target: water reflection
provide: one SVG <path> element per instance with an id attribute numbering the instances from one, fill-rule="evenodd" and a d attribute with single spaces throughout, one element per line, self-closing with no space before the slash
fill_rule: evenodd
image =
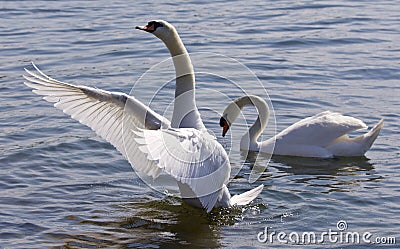
<path id="1" fill-rule="evenodd" d="M 116 212 L 124 214 L 133 212 L 134 213 L 126 217 L 114 217 L 110 221 L 108 217 L 94 217 L 82 220 L 78 223 L 81 225 L 98 227 L 98 233 L 90 233 L 75 235 L 68 235 L 65 239 L 65 247 L 104 247 L 117 246 L 123 248 L 136 248 L 144 245 L 148 248 L 216 248 L 221 247 L 220 240 L 221 239 L 220 230 L 222 226 L 235 224 L 237 221 L 242 219 L 243 209 L 217 209 L 208 214 L 201 209 L 195 208 L 187 205 L 178 198 L 174 197 L 168 197 L 161 200 L 156 200 L 126 203 L 113 206 Z"/>
<path id="2" fill-rule="evenodd" d="M 374 169 L 373 165 L 367 157 L 344 157 L 328 159 L 309 158 L 290 156 L 280 156 L 274 155 L 270 160 L 268 165 L 285 172 L 296 175 L 335 175 L 341 173 L 359 171 L 370 171 Z M 242 160 L 252 169 L 257 168 L 258 170 L 267 169 L 267 164 L 270 157 L 269 155 L 256 152 L 251 152 L 241 151 Z"/>
<path id="3" fill-rule="evenodd" d="M 189 245 L 196 245 L 200 247 L 219 247 L 219 241 L 220 236 L 218 226 L 211 224 L 209 218 L 203 210 L 191 207 L 183 203 L 178 199 L 174 199 L 172 203 L 170 198 L 162 202 L 158 201 L 136 205 L 131 208 L 140 209 L 137 213 L 120 224 L 132 232 L 145 235 L 150 233 L 151 237 L 141 241 L 140 244 L 155 244 L 163 248 L 169 247 L 180 248 L 185 248 Z M 146 221 L 147 223 L 131 226 L 138 221 Z M 180 246 L 177 247 L 178 240 Z"/>
<path id="4" fill-rule="evenodd" d="M 311 158 L 291 157 L 285 156 L 273 156 L 271 164 L 273 167 L 291 174 L 298 175 L 339 175 L 337 174 L 346 175 L 350 175 L 355 172 L 364 171 L 369 171 L 374 169 L 368 158 L 364 157 L 342 158 L 325 159 Z"/>
<path id="5" fill-rule="evenodd" d="M 350 191 L 354 191 L 352 187 L 357 186 L 364 182 L 377 181 L 381 180 L 383 177 L 375 172 L 374 166 L 367 157 L 344 157 L 328 159 L 307 158 L 288 156 L 273 156 L 267 167 L 266 166 L 270 155 L 263 155 L 256 152 L 242 152 L 242 159 L 249 168 L 255 171 L 261 176 L 259 181 L 275 178 L 282 178 L 293 183 L 299 183 L 314 187 L 322 187 L 321 192 L 341 191 L 345 192 Z"/>

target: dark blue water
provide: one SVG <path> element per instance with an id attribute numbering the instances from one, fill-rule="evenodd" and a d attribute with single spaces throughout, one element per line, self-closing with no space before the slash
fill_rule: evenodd
<path id="1" fill-rule="evenodd" d="M 337 222 L 343 220 L 347 222 L 349 232 L 372 233 L 371 239 L 393 237 L 400 243 L 400 161 L 399 157 L 400 57 L 400 14 L 398 1 L 250 1 L 176 2 L 168 4 L 156 1 L 112 1 L 1 1 L 0 6 L 0 101 L 0 248 L 210 248 L 289 247 L 284 242 L 260 243 L 256 235 L 269 226 L 271 231 L 290 233 L 313 232 L 320 234 L 331 229 L 337 231 Z M 270 95 L 275 112 L 277 131 L 301 119 L 324 110 L 336 111 L 362 119 L 368 126 L 372 126 L 381 118 L 385 119 L 384 128 L 366 157 L 325 160 L 274 157 L 260 179 L 255 184 L 248 184 L 248 177 L 256 156 L 244 158 L 238 150 L 232 149 L 230 156 L 234 170 L 244 162 L 244 166 L 228 187 L 234 195 L 262 183 L 267 186 L 254 203 L 242 209 L 212 211 L 211 215 L 183 204 L 178 198 L 166 196 L 150 188 L 138 178 L 122 155 L 88 128 L 73 120 L 33 93 L 22 82 L 23 69 L 33 61 L 52 77 L 68 82 L 128 93 L 145 71 L 169 57 L 168 52 L 162 43 L 152 35 L 132 29 L 137 25 L 142 25 L 153 19 L 166 19 L 175 25 L 188 49 L 192 53 L 204 52 L 215 53 L 236 59 L 254 72 Z M 197 102 L 202 112 L 206 126 L 217 135 L 222 143 L 228 142 L 219 136 L 218 115 L 227 103 L 211 91 L 240 96 L 240 91 L 226 85 L 222 77 L 199 73 Z M 151 104 L 155 110 L 162 111 L 173 99 L 173 82 L 158 92 Z M 136 96 L 144 101 L 151 101 L 154 91 L 166 82 L 141 84 Z M 234 67 L 220 65 L 194 59 L 195 69 L 216 66 L 221 75 L 235 75 Z M 307 246 L 307 248 L 365 248 L 366 244 L 326 242 Z M 240 86 L 266 96 L 253 81 L 242 80 Z M 255 110 L 246 107 L 247 118 L 255 120 Z M 397 248 L 397 245 L 386 245 L 381 248 Z M 369 248 L 380 247 L 372 243 Z"/>

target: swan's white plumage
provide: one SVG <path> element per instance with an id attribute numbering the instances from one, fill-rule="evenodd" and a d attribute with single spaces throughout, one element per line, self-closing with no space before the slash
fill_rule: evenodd
<path id="1" fill-rule="evenodd" d="M 325 111 L 313 116 L 301 120 L 293 124 L 276 135 L 276 140 L 284 140 L 288 143 L 309 145 L 322 146 L 326 146 L 336 139 L 352 131 L 368 127 L 361 120 L 351 117 L 342 115 L 342 114 L 329 111 Z"/>
<path id="2" fill-rule="evenodd" d="M 230 167 L 227 154 L 222 146 L 216 141 L 214 137 L 204 131 L 197 130 L 192 128 L 182 128 L 178 129 L 170 128 L 171 129 L 149 130 L 142 130 L 135 133 L 137 138 L 135 140 L 140 144 L 139 148 L 145 154 L 149 160 L 155 161 L 158 166 L 167 173 L 182 183 L 189 185 L 207 211 L 210 211 L 215 205 L 219 194 L 222 187 L 228 183 L 230 172 Z M 192 198 L 196 196 L 186 196 L 186 198 Z"/>
<path id="3" fill-rule="evenodd" d="M 343 115 L 339 113 L 329 111 L 325 111 L 310 117 L 303 119 L 293 124 L 279 133 L 274 137 L 275 141 L 274 154 L 281 155 L 288 155 L 308 157 L 330 158 L 336 156 L 362 156 L 369 149 L 379 133 L 383 121 L 380 121 L 376 127 L 373 134 L 367 133 L 355 138 L 349 138 L 348 133 L 356 130 L 369 128 L 362 121 L 353 117 Z M 260 151 L 264 151 L 268 147 L 272 139 L 260 142 Z"/>
<path id="4" fill-rule="evenodd" d="M 246 205 L 248 204 L 255 198 L 260 194 L 263 189 L 264 185 L 261 185 L 255 188 L 238 195 L 231 197 L 230 202 L 231 205 Z"/>

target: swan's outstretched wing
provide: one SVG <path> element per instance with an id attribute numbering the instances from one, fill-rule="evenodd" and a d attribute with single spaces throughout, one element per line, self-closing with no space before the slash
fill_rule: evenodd
<path id="1" fill-rule="evenodd" d="M 35 89 L 34 92 L 40 95 L 45 95 L 44 99 L 50 102 L 55 102 L 54 106 L 78 121 L 90 127 L 99 135 L 116 147 L 128 160 L 133 168 L 150 176 L 157 177 L 162 170 L 184 184 L 188 185 L 195 195 L 186 197 L 198 198 L 204 208 L 209 212 L 214 206 L 219 196 L 220 188 L 229 181 L 230 167 L 228 157 L 225 151 L 215 138 L 206 132 L 190 128 L 172 129 L 168 120 L 154 112 L 135 98 L 121 93 L 109 92 L 84 86 L 77 86 L 52 79 L 43 73 L 35 66 L 37 73 L 26 70 L 29 76 L 24 76 L 27 81 L 26 85 Z"/>
<path id="2" fill-rule="evenodd" d="M 323 147 L 328 145 L 338 138 L 352 131 L 368 127 L 360 120 L 352 117 L 341 115 L 343 114 L 327 111 L 325 111 L 311 117 L 306 118 L 290 126 L 281 132 L 276 137 L 278 143 L 280 139 L 286 143 L 299 145 L 300 144 L 306 145 L 321 146 Z"/>
<path id="3" fill-rule="evenodd" d="M 214 206 L 218 198 L 223 185 L 228 183 L 230 172 L 230 166 L 228 156 L 225 150 L 216 140 L 214 136 L 212 136 L 205 131 L 201 131 L 191 128 L 180 128 L 178 129 L 171 128 L 167 129 L 134 131 L 136 140 L 140 145 L 140 150 L 146 154 L 148 159 L 154 162 L 167 173 L 182 183 L 188 185 L 194 193 L 194 196 L 181 196 L 185 198 L 198 198 L 205 209 L 209 212 Z"/>
<path id="4" fill-rule="evenodd" d="M 45 100 L 51 102 L 55 102 L 54 106 L 78 121 L 83 124 L 87 125 L 99 135 L 118 149 L 129 161 L 133 168 L 150 176 L 157 177 L 162 170 L 155 165 L 153 161 L 147 159 L 145 154 L 140 151 L 137 143 L 131 135 L 131 130 L 136 130 L 140 128 L 151 129 L 157 129 L 170 126 L 169 121 L 156 113 L 135 98 L 122 93 L 110 92 L 89 87 L 83 86 L 76 86 L 53 79 L 46 75 L 33 65 L 38 72 L 32 72 L 25 69 L 29 75 L 23 77 L 27 80 L 26 85 L 35 89 L 33 90 L 36 94 L 43 95 Z"/>

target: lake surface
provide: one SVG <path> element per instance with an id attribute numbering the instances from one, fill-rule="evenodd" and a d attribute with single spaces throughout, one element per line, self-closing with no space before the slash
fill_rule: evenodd
<path id="1" fill-rule="evenodd" d="M 168 4 L 157 1 L 122 1 L 0 1 L 0 101 L 0 248 L 286 248 L 292 245 L 279 242 L 276 235 L 273 241 L 259 242 L 256 235 L 269 231 L 291 233 L 340 231 L 336 225 L 348 225 L 342 232 L 372 233 L 370 240 L 396 238 L 400 244 L 400 126 L 400 20 L 399 1 L 225 1 L 178 1 Z M 143 25 L 154 19 L 165 19 L 175 25 L 188 49 L 193 54 L 198 83 L 197 102 L 206 125 L 230 151 L 231 168 L 240 170 L 229 185 L 232 194 L 241 193 L 262 183 L 266 186 L 261 194 L 251 205 L 231 210 L 215 210 L 208 214 L 201 210 L 187 206 L 174 196 L 167 196 L 147 186 L 134 172 L 122 155 L 88 128 L 67 116 L 39 97 L 23 84 L 23 67 L 32 69 L 31 60 L 51 76 L 62 81 L 129 93 L 136 82 L 140 87 L 131 93 L 161 113 L 173 100 L 174 80 L 144 84 L 140 77 L 153 66 L 170 57 L 163 43 L 150 34 L 132 29 L 137 25 Z M 253 72 L 262 84 L 244 77 L 238 84 L 243 88 L 267 98 L 268 91 L 274 109 L 278 131 L 299 120 L 325 110 L 336 111 L 362 119 L 370 128 L 384 117 L 385 123 L 380 135 L 366 157 L 323 160 L 288 157 L 273 157 L 266 170 L 255 183 L 250 184 L 248 179 L 256 154 L 245 157 L 226 139 L 221 139 L 218 119 L 228 101 L 219 96 L 240 97 L 241 93 L 225 77 L 243 73 L 227 62 L 234 58 Z M 365 248 L 366 244 L 330 242 L 326 236 L 324 243 L 296 246 L 296 248 Z M 246 107 L 245 112 L 250 124 L 256 117 L 256 111 Z M 398 245 L 370 244 L 368 248 L 397 248 Z M 221 55 L 222 60 L 210 59 L 209 53 Z M 246 125 L 237 125 L 237 132 L 244 132 Z M 214 76 L 210 68 L 219 72 Z M 151 72 L 148 77 L 159 77 Z"/>

